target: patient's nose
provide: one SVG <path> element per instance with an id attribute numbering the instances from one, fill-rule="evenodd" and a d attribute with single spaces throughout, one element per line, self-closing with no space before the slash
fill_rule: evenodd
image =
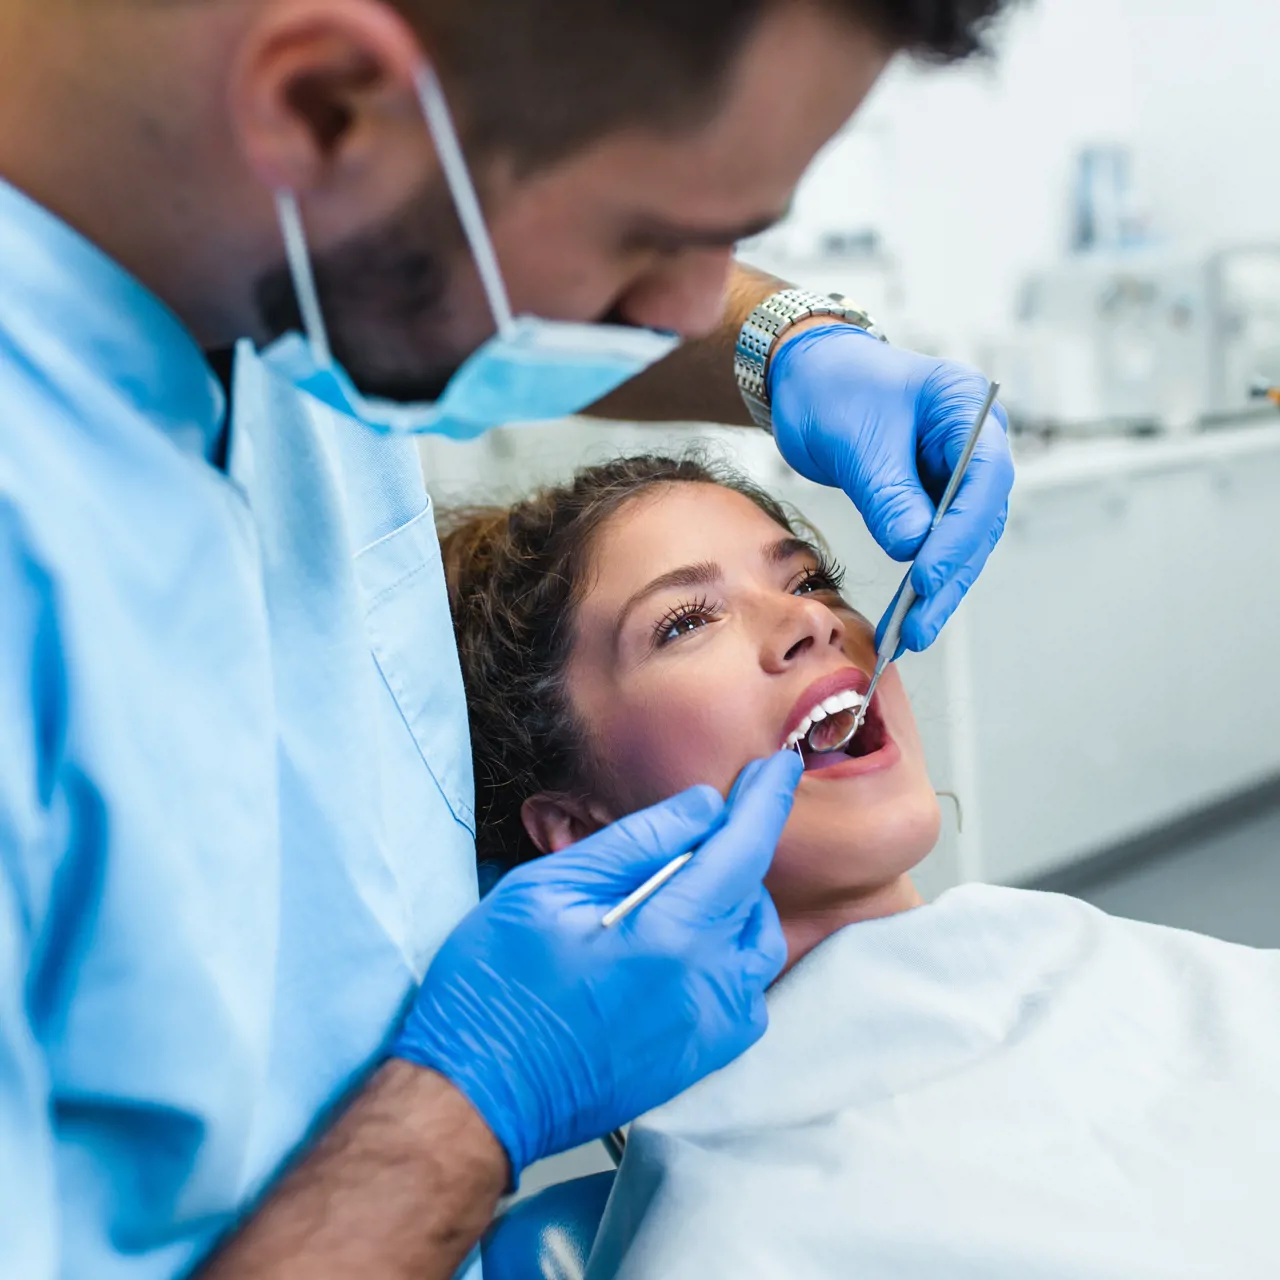
<path id="1" fill-rule="evenodd" d="M 762 647 L 762 665 L 766 671 L 776 674 L 786 671 L 797 663 L 832 650 L 841 651 L 845 628 L 842 619 L 821 601 L 813 597 L 789 596 Z"/>

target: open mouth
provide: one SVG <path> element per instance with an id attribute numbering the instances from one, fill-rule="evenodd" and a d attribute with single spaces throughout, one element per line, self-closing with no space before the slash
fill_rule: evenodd
<path id="1" fill-rule="evenodd" d="M 816 772 L 847 764 L 856 773 L 864 770 L 853 762 L 865 762 L 865 767 L 873 767 L 871 759 L 894 745 L 876 700 L 866 706 L 863 723 L 851 740 L 845 742 L 865 704 L 869 677 L 857 668 L 846 668 L 814 682 L 801 697 L 788 720 L 782 744 L 785 748 L 800 750 L 807 771 Z"/>
<path id="2" fill-rule="evenodd" d="M 842 747 L 836 750 L 829 749 L 848 734 L 856 720 L 857 710 L 851 709 L 843 710 L 828 717 L 813 727 L 808 735 L 800 739 L 798 745 L 807 771 L 824 769 L 855 759 L 861 759 L 880 753 L 888 743 L 889 736 L 875 701 L 867 709 L 863 723 L 854 737 Z"/>

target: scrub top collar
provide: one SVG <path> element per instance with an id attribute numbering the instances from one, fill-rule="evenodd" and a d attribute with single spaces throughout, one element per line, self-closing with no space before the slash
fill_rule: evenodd
<path id="1" fill-rule="evenodd" d="M 212 461 L 223 426 L 227 403 L 222 388 L 192 335 L 168 307 L 96 246 L 10 184 L 0 179 L 0 346 L 5 328 L 24 344 L 34 327 L 42 330 L 37 350 L 43 354 L 59 343 L 69 358 L 92 376 L 109 382 L 119 395 L 183 449 Z"/>

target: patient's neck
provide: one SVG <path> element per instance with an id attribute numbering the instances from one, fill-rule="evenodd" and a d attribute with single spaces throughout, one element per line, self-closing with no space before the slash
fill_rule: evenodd
<path id="1" fill-rule="evenodd" d="M 789 910 L 779 913 L 788 948 L 787 966 L 788 970 L 824 940 L 846 926 L 909 911 L 924 904 L 908 874 L 902 876 L 888 884 L 850 898 L 804 910 Z"/>

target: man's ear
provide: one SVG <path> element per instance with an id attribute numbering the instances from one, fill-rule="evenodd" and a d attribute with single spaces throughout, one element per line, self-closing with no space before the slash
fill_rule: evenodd
<path id="1" fill-rule="evenodd" d="M 423 56 L 422 46 L 406 20 L 389 5 L 369 0 L 327 0 L 312 6 L 274 6 L 250 27 L 238 56 L 229 93 L 233 126 L 249 167 L 268 190 L 293 190 L 301 196 L 313 195 L 344 170 L 375 191 L 386 182 L 381 170 L 391 165 L 407 171 L 406 191 L 421 184 L 429 149 L 413 86 L 414 71 Z M 405 192 L 377 192 L 390 208 L 404 202 Z M 374 161 L 375 148 L 383 164 Z"/>
<path id="2" fill-rule="evenodd" d="M 607 825 L 610 819 L 600 806 L 588 799 L 560 793 L 540 793 L 525 800 L 521 809 L 522 823 L 530 839 L 542 854 L 557 852 L 575 843 Z"/>

